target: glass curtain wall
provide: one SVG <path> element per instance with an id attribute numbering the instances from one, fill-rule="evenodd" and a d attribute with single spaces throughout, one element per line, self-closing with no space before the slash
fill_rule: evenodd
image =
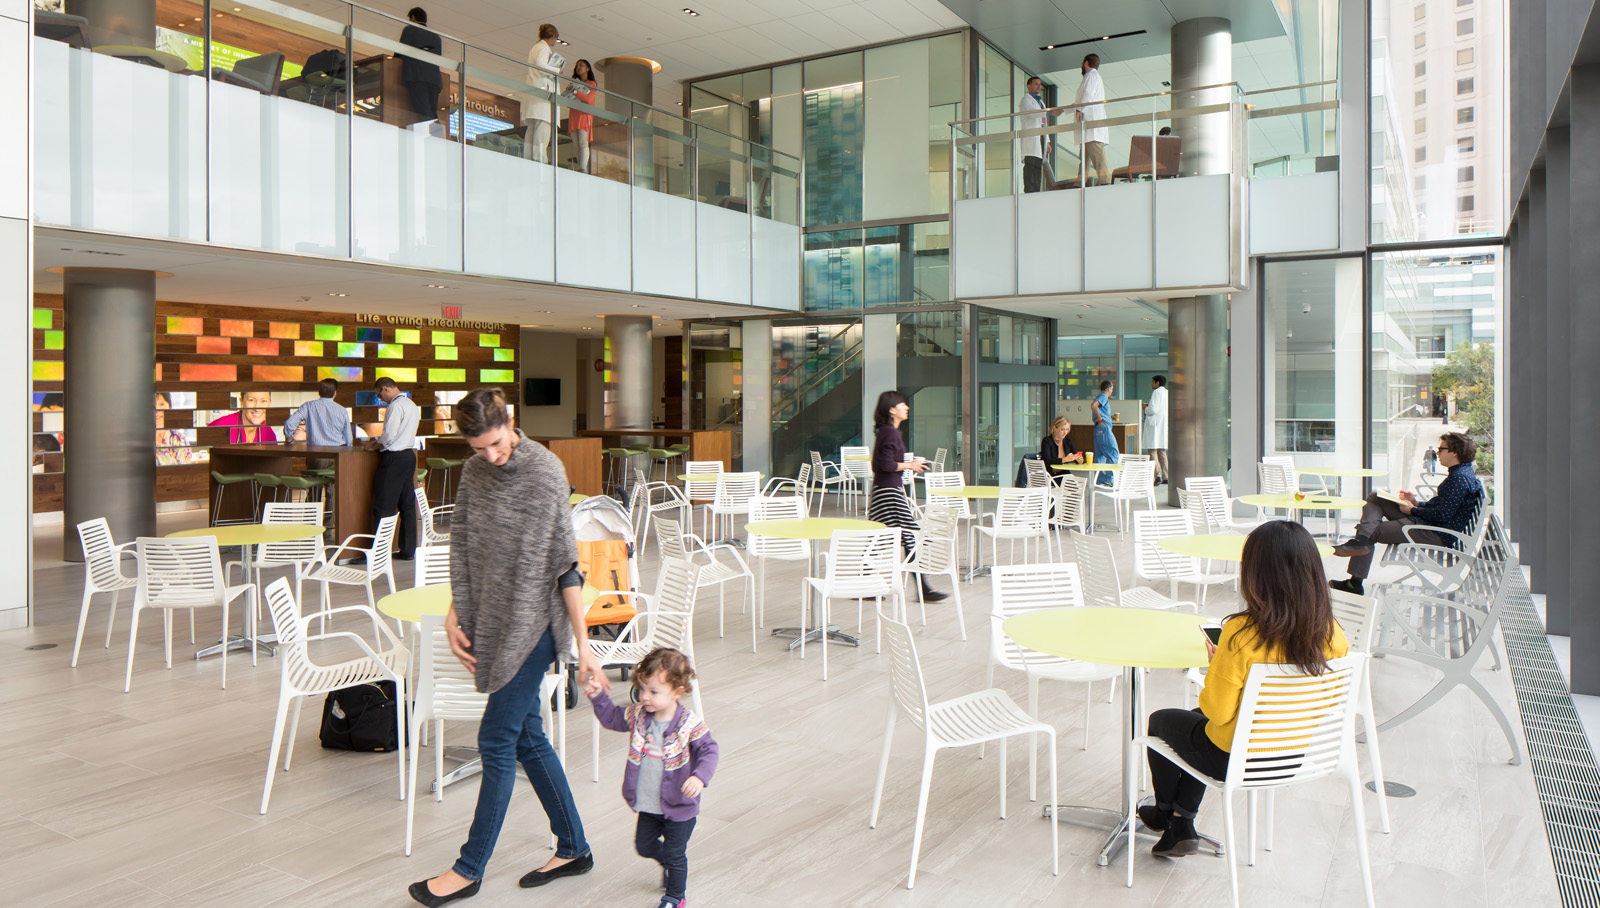
<path id="1" fill-rule="evenodd" d="M 840 446 L 862 444 L 863 384 L 863 324 L 858 318 L 831 322 L 777 322 L 773 323 L 772 446 L 773 476 L 793 476 L 812 450 L 820 451 L 824 460 L 838 461 Z"/>
<path id="2" fill-rule="evenodd" d="M 974 310 L 975 325 L 977 402 L 975 415 L 976 473 L 977 483 L 1011 485 L 1023 456 L 1038 449 L 1048 423 L 1055 415 L 1055 365 L 1049 361 L 1052 340 L 1049 323 L 1044 319 Z"/>
<path id="3" fill-rule="evenodd" d="M 939 448 L 947 449 L 945 464 L 946 471 L 959 471 L 963 469 L 962 313 L 958 309 L 901 314 L 899 318 L 896 354 L 896 388 L 907 396 L 911 414 L 902 429 L 909 450 L 933 460 Z"/>

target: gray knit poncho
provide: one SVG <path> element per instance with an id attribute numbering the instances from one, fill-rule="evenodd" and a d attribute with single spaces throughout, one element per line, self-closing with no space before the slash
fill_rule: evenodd
<path id="1" fill-rule="evenodd" d="M 547 629 L 553 632 L 558 657 L 566 655 L 572 644 L 572 628 L 557 581 L 560 576 L 576 566 L 578 558 L 572 525 L 568 482 L 562 462 L 545 447 L 520 435 L 519 442 L 505 465 L 497 467 L 481 456 L 473 456 L 463 467 L 457 489 L 451 531 L 451 577 L 454 608 L 477 661 L 475 680 L 478 692 L 491 693 L 506 685 L 518 672 Z"/>

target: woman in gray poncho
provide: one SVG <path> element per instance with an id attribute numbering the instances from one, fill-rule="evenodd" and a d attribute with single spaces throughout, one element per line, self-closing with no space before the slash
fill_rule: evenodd
<path id="1" fill-rule="evenodd" d="M 412 898 L 431 907 L 476 894 L 505 816 L 520 761 L 546 813 L 558 842 L 555 857 L 520 879 L 524 889 L 592 870 L 593 861 L 566 777 L 540 722 L 540 684 L 553 662 L 577 641 L 580 683 L 592 678 L 607 689 L 610 685 L 587 644 L 576 545 L 571 527 L 568 482 L 561 461 L 512 427 L 500 389 L 476 389 L 454 406 L 454 420 L 476 455 L 463 467 L 456 495 L 451 544 L 452 607 L 444 620 L 452 651 L 475 676 L 478 691 L 490 694 L 477 737 L 483 768 L 478 800 L 467 842 L 450 872 L 410 886 Z"/>

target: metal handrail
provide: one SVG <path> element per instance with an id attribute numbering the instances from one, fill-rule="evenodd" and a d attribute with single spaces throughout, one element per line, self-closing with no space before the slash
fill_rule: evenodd
<path id="1" fill-rule="evenodd" d="M 1094 120 L 1087 120 L 1006 131 L 978 134 L 952 138 L 952 144 L 959 146 L 976 145 L 1019 138 L 1047 135 L 1054 135 L 1064 132 L 1132 124 L 1149 124 L 1153 118 L 1151 114 L 1137 114 Z M 1173 109 L 1161 112 L 1160 118 L 1173 120 L 1227 112 L 1232 109 L 1232 101 L 1198 107 Z M 1008 116 L 1038 115 L 1038 111 L 1030 111 L 1025 114 L 1012 114 Z"/>
<path id="2" fill-rule="evenodd" d="M 955 127 L 965 123 L 975 123 L 1002 118 L 1008 118 L 1023 115 L 1037 115 L 1098 105 L 1106 105 L 1150 98 L 1182 94 L 1228 87 L 1239 88 L 1239 82 L 1226 82 L 1211 85 L 1180 89 L 1173 89 L 1130 96 L 1126 96 L 1098 101 L 1060 105 L 1036 111 L 1019 112 L 1013 111 L 976 118 L 951 121 L 946 126 Z"/>
<path id="3" fill-rule="evenodd" d="M 798 388 L 773 403 L 771 410 L 776 420 L 786 407 L 790 405 L 797 398 L 812 390 L 826 378 L 839 371 L 852 360 L 861 355 L 864 341 L 858 341 L 831 362 L 829 366 L 808 379 Z M 795 418 L 791 415 L 788 419 Z"/>

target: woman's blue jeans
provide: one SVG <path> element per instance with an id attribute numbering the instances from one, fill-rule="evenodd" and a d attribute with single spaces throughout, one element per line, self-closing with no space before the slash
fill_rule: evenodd
<path id="1" fill-rule="evenodd" d="M 490 694 L 479 729 L 478 744 L 482 766 L 479 795 L 468 839 L 452 869 L 467 880 L 482 880 L 502 826 L 516 780 L 516 765 L 520 762 L 545 811 L 557 840 L 556 857 L 577 858 L 590 853 L 565 773 L 542 726 L 540 686 L 555 656 L 554 637 L 548 629 L 513 679 L 506 686 Z"/>

